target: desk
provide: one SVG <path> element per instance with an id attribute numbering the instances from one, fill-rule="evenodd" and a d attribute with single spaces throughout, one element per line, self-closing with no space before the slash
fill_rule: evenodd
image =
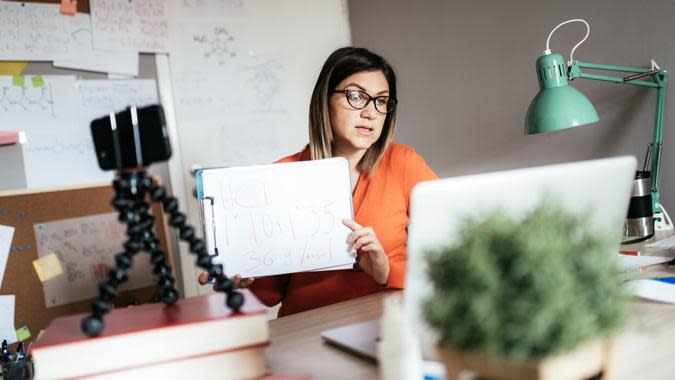
<path id="1" fill-rule="evenodd" d="M 270 321 L 271 344 L 267 351 L 268 362 L 272 373 L 290 375 L 311 374 L 313 380 L 334 379 L 357 379 L 361 380 L 378 379 L 378 372 L 375 364 L 365 359 L 360 358 L 324 343 L 320 335 L 321 331 L 345 325 L 380 318 L 382 311 L 382 302 L 386 295 L 398 293 L 402 291 L 386 291 L 359 298 L 288 316 Z"/>
<path id="2" fill-rule="evenodd" d="M 382 311 L 382 301 L 386 295 L 397 293 L 397 291 L 389 291 L 375 294 L 270 321 L 271 344 L 267 352 L 269 365 L 273 373 L 291 375 L 296 374 L 311 374 L 313 379 L 319 380 L 330 379 L 378 379 L 378 372 L 375 364 L 347 353 L 324 343 L 319 334 L 324 330 L 349 324 L 379 318 Z M 645 379 L 656 380 L 675 379 L 675 305 L 663 304 L 636 299 L 633 306 L 630 321 L 616 342 L 617 380 Z M 674 276 L 675 270 L 669 270 Z"/>

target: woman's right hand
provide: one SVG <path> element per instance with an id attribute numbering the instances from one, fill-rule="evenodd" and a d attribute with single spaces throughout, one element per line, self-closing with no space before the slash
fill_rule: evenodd
<path id="1" fill-rule="evenodd" d="M 232 278 L 233 284 L 234 289 L 246 288 L 250 286 L 254 282 L 255 278 L 251 277 L 242 279 L 241 275 L 237 274 Z M 207 272 L 201 272 L 198 277 L 199 284 L 203 286 L 209 284 L 209 276 Z"/>

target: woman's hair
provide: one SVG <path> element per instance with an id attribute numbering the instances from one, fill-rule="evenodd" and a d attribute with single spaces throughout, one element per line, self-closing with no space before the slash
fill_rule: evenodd
<path id="1" fill-rule="evenodd" d="M 387 79 L 389 87 L 389 97 L 396 99 L 396 77 L 393 69 L 382 57 L 363 48 L 345 47 L 337 50 L 330 55 L 324 64 L 314 88 L 310 103 L 309 116 L 309 145 L 310 156 L 312 160 L 328 158 L 332 157 L 334 139 L 331 127 L 329 107 L 329 103 L 332 92 L 339 83 L 352 74 L 367 71 L 381 71 Z M 372 175 L 387 148 L 392 140 L 395 128 L 396 114 L 396 109 L 386 114 L 381 136 L 366 152 L 358 164 L 359 171 Z"/>

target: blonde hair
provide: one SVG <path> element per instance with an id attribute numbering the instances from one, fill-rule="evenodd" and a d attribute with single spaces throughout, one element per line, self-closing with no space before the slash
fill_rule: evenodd
<path id="1" fill-rule="evenodd" d="M 390 98 L 396 99 L 396 76 L 390 65 L 380 56 L 362 48 L 345 47 L 337 50 L 330 55 L 324 64 L 314 88 L 310 103 L 309 114 L 309 143 L 307 147 L 311 160 L 323 159 L 333 157 L 333 148 L 334 140 L 330 118 L 329 105 L 330 96 L 337 85 L 348 76 L 362 71 L 381 71 L 388 81 Z M 396 109 L 386 115 L 381 135 L 375 143 L 367 149 L 357 166 L 358 170 L 372 176 L 383 157 L 384 153 L 392 141 L 396 124 Z"/>

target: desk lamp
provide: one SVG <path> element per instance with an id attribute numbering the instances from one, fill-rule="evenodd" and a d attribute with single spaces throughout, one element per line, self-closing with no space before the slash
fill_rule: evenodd
<path id="1" fill-rule="evenodd" d="M 589 63 L 574 60 L 573 53 L 589 36 L 590 28 L 587 22 L 581 19 L 572 19 L 559 24 L 549 34 L 544 52 L 535 62 L 540 90 L 529 106 L 525 121 L 525 134 L 532 134 L 550 132 L 593 123 L 600 119 L 591 101 L 579 91 L 569 85 L 569 81 L 581 78 L 655 88 L 657 92 L 656 113 L 652 141 L 648 147 L 642 170 L 636 172 L 629 209 L 624 231 L 624 243 L 630 243 L 646 239 L 654 235 L 654 230 L 664 230 L 673 228 L 672 222 L 661 203 L 659 191 L 659 169 L 661 161 L 663 134 L 663 121 L 667 80 L 667 72 L 659 68 L 653 60 L 650 69 Z M 587 29 L 585 37 L 573 47 L 570 54 L 570 59 L 566 64 L 561 54 L 551 52 L 549 45 L 551 37 L 558 28 L 571 22 L 583 22 Z M 593 74 L 582 71 L 584 69 L 628 73 L 626 77 Z"/>

